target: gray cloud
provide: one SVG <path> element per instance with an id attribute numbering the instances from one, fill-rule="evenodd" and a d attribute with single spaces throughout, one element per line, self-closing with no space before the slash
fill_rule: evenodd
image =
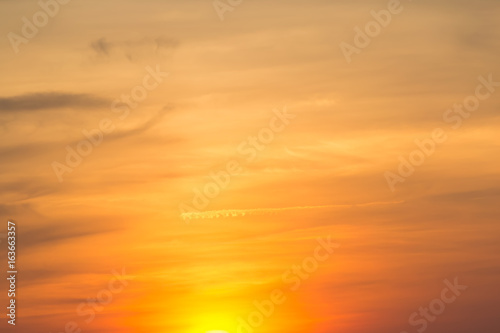
<path id="1" fill-rule="evenodd" d="M 101 39 L 95 41 L 91 43 L 91 47 L 97 54 L 106 55 L 106 56 L 109 55 L 109 52 L 112 45 L 110 44 L 112 43 L 107 42 L 105 38 L 99 38 Z"/>
<path id="2" fill-rule="evenodd" d="M 429 197 L 433 200 L 441 200 L 457 202 L 458 201 L 465 201 L 478 199 L 495 197 L 500 196 L 500 188 L 494 188 L 490 188 L 477 190 L 457 192 L 447 193 L 433 196 Z"/>
<path id="3" fill-rule="evenodd" d="M 50 92 L 48 93 L 34 93 L 8 97 L 0 97 L 0 111 L 4 111 L 8 112 L 15 111 L 35 111 L 58 108 L 94 108 L 109 105 L 109 101 L 100 97 L 88 94 L 77 94 L 54 92 Z"/>
<path id="4" fill-rule="evenodd" d="M 90 43 L 90 47 L 94 53 L 94 57 L 96 56 L 100 58 L 109 58 L 114 56 L 123 57 L 132 62 L 150 55 L 167 55 L 178 46 L 178 41 L 172 38 L 162 36 L 155 38 L 144 38 L 135 40 L 115 41 L 109 41 L 104 37 L 98 39 Z"/>
<path id="5" fill-rule="evenodd" d="M 23 230 L 21 237 L 25 248 L 31 248 L 39 246 L 46 246 L 53 245 L 59 242 L 68 241 L 73 239 L 98 235 L 104 233 L 111 233 L 121 229 L 117 226 L 110 225 L 104 226 L 97 226 L 97 224 L 92 224 L 87 222 L 87 224 L 81 226 L 81 224 L 69 225 L 65 225 L 61 223 L 39 227 L 32 227 L 27 230 Z"/>
<path id="6" fill-rule="evenodd" d="M 112 140 L 119 139 L 135 135 L 141 134 L 145 132 L 154 126 L 157 125 L 166 114 L 174 109 L 174 107 L 169 105 L 164 107 L 156 114 L 149 119 L 143 124 L 137 127 L 130 130 L 119 132 L 114 133 L 110 135 L 108 135 L 108 139 Z"/>

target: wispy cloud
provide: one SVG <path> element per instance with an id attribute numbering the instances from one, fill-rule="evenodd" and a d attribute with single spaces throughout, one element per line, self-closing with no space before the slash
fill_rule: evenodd
<path id="1" fill-rule="evenodd" d="M 90 43 L 90 47 L 94 53 L 94 57 L 103 58 L 108 58 L 117 56 L 120 57 L 124 57 L 131 62 L 133 62 L 148 55 L 156 54 L 157 55 L 167 55 L 178 46 L 178 40 L 164 36 L 160 36 L 155 38 L 146 37 L 141 39 L 117 41 L 111 41 L 104 37 L 95 40 Z"/>
<path id="2" fill-rule="evenodd" d="M 135 128 L 125 131 L 113 133 L 113 134 L 107 137 L 110 139 L 119 139 L 134 135 L 137 135 L 145 132 L 154 126 L 160 123 L 163 117 L 168 113 L 174 109 L 174 107 L 170 105 L 165 106 L 153 116 L 143 124 Z"/>
<path id="3" fill-rule="evenodd" d="M 15 111 L 35 111 L 59 108 L 92 108 L 101 107 L 109 105 L 109 100 L 90 94 L 76 94 L 57 92 L 43 92 L 41 93 L 31 93 L 22 95 L 7 97 L 0 97 L 0 111 L 10 112 Z"/>
<path id="4" fill-rule="evenodd" d="M 186 212 L 179 215 L 185 220 L 200 219 L 229 218 L 234 217 L 241 217 L 251 215 L 262 215 L 275 214 L 286 211 L 299 210 L 321 209 L 328 208 L 347 208 L 367 206 L 398 204 L 405 202 L 403 201 L 393 201 L 389 202 L 374 202 L 358 204 L 330 205 L 308 206 L 299 206 L 276 208 L 266 208 L 244 209 L 219 210 L 200 212 Z"/>

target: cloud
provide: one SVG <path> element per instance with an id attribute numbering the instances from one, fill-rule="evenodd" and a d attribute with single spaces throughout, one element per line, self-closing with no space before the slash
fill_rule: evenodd
<path id="1" fill-rule="evenodd" d="M 109 41 L 108 43 L 105 38 L 101 38 L 91 43 L 91 48 L 98 54 L 104 55 L 108 56 L 112 45 Z"/>
<path id="2" fill-rule="evenodd" d="M 338 205 L 303 206 L 299 206 L 278 208 L 267 208 L 245 209 L 240 209 L 220 210 L 200 212 L 187 212 L 180 215 L 184 220 L 199 219 L 210 219 L 222 217 L 224 218 L 231 217 L 240 217 L 248 215 L 261 215 L 274 214 L 285 211 L 296 210 L 323 209 L 321 208 L 345 208 L 376 205 L 397 204 L 403 203 L 405 201 L 393 201 L 391 202 L 373 202 L 360 204 Z"/>
<path id="3" fill-rule="evenodd" d="M 38 227 L 32 227 L 27 230 L 23 230 L 23 235 L 22 235 L 25 248 L 31 248 L 41 246 L 49 246 L 61 242 L 72 240 L 79 238 L 94 236 L 106 233 L 112 233 L 122 229 L 117 225 L 111 225 L 102 226 L 95 223 L 87 223 L 86 224 L 82 223 L 73 225 L 67 225 L 60 223 Z"/>
<path id="4" fill-rule="evenodd" d="M 432 200 L 441 200 L 454 202 L 463 201 L 468 201 L 472 200 L 488 198 L 500 196 L 500 188 L 488 188 L 486 189 L 474 190 L 468 191 L 454 192 L 437 195 L 429 197 Z"/>
<path id="5" fill-rule="evenodd" d="M 169 111 L 173 110 L 173 106 L 165 106 L 156 114 L 148 120 L 143 124 L 137 127 L 130 130 L 119 132 L 114 133 L 108 136 L 108 139 L 112 139 L 111 140 L 124 138 L 130 136 L 141 134 L 145 132 L 151 128 L 159 123 L 162 119 Z"/>
<path id="6" fill-rule="evenodd" d="M 33 93 L 8 97 L 0 97 L 0 111 L 10 112 L 17 111 L 35 111 L 58 108 L 94 108 L 109 105 L 109 101 L 103 98 L 89 94 L 76 94 L 56 92 L 51 92 L 47 93 Z"/>
<path id="7" fill-rule="evenodd" d="M 163 36 L 155 38 L 144 38 L 135 40 L 115 41 L 109 41 L 104 37 L 95 40 L 90 43 L 90 47 L 94 53 L 94 58 L 124 57 L 131 62 L 136 61 L 149 55 L 167 55 L 178 46 L 178 41 L 174 39 Z"/>

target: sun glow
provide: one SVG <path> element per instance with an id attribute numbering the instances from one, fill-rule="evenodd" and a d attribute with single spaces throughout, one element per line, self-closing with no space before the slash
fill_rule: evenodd
<path id="1" fill-rule="evenodd" d="M 197 316 L 196 324 L 189 329 L 189 333 L 232 333 L 234 327 L 237 325 L 235 319 L 237 316 L 236 314 L 232 314 L 224 313 L 226 314 L 216 313 L 205 313 L 207 314 Z"/>

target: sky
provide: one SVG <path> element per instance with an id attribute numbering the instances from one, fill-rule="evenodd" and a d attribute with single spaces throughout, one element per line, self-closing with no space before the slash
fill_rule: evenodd
<path id="1" fill-rule="evenodd" d="M 8 283 L 0 282 L 1 332 L 92 333 L 274 333 L 499 332 L 500 233 L 500 157 L 499 124 L 500 90 L 500 7 L 497 0 L 459 1 L 310 1 L 110 0 L 106 1 L 0 0 L 0 199 L 0 241 L 3 271 L 7 272 L 6 221 L 16 222 L 18 270 L 16 326 L 7 323 Z"/>

